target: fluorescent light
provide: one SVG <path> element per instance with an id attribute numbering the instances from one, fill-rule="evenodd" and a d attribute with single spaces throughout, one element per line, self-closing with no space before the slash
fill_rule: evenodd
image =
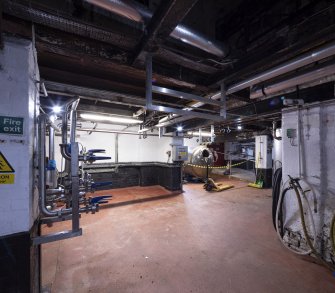
<path id="1" fill-rule="evenodd" d="M 183 128 L 182 126 L 178 126 L 177 129 L 178 132 L 180 132 L 184 129 Z"/>
<path id="2" fill-rule="evenodd" d="M 61 112 L 62 108 L 59 106 L 53 106 L 52 110 L 54 114 L 55 112 L 56 114 Z"/>
<path id="3" fill-rule="evenodd" d="M 97 121 L 102 121 L 119 123 L 130 124 L 140 124 L 144 122 L 142 121 L 137 119 L 125 117 L 117 116 L 98 115 L 94 114 L 80 114 L 80 117 L 86 120 Z"/>
<path id="4" fill-rule="evenodd" d="M 211 137 L 211 132 L 203 132 L 202 130 L 201 135 L 203 137 Z M 200 136 L 199 133 L 200 132 L 192 132 L 190 131 L 186 133 L 189 135 L 196 136 Z M 214 135 L 215 137 L 215 134 Z"/>

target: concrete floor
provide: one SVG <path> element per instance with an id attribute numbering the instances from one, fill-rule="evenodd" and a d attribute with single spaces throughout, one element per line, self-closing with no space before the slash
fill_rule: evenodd
<path id="1" fill-rule="evenodd" d="M 102 210 L 96 215 L 83 215 L 81 222 L 84 236 L 58 242 L 43 245 L 42 254 L 43 284 L 47 291 L 58 292 L 216 292 L 280 293 L 335 292 L 335 279 L 328 270 L 323 267 L 300 258 L 283 248 L 272 227 L 271 214 L 271 190 L 262 190 L 246 187 L 246 182 L 230 180 L 236 188 L 218 193 L 209 193 L 204 191 L 201 184 L 186 184 L 182 195 L 134 204 L 119 206 Z M 138 189 L 136 196 L 153 192 L 156 187 Z M 65 228 L 67 224 L 59 223 L 50 229 L 44 229 L 45 232 Z M 121 191 L 112 190 L 113 195 Z"/>

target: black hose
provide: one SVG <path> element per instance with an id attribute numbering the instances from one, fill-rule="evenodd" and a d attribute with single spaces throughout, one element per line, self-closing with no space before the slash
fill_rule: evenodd
<path id="1" fill-rule="evenodd" d="M 284 189 L 282 194 L 282 198 L 278 215 L 279 220 L 278 223 L 278 227 L 280 227 L 280 234 L 283 239 L 284 235 L 284 231 L 283 214 L 283 206 L 285 198 L 286 192 L 292 188 L 288 187 Z"/>
<path id="2" fill-rule="evenodd" d="M 273 176 L 272 189 L 272 200 L 273 198 L 272 205 L 272 218 L 274 227 L 276 230 L 276 212 L 279 199 L 280 195 L 281 184 L 282 178 L 282 168 L 278 168 L 275 172 Z"/>

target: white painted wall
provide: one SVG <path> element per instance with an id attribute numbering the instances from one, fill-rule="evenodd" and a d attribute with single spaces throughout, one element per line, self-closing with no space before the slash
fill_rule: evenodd
<path id="1" fill-rule="evenodd" d="M 7 116 L 24 117 L 24 135 L 18 136 L 0 134 L 0 150 L 6 157 L 15 170 L 15 184 L 11 185 L 0 185 L 0 236 L 21 232 L 29 231 L 38 214 L 37 203 L 37 193 L 34 182 L 33 169 L 33 159 L 35 126 L 34 121 L 35 117 L 38 113 L 38 107 L 35 106 L 39 99 L 37 87 L 34 81 L 39 79 L 38 69 L 35 60 L 33 47 L 30 41 L 18 39 L 5 38 L 4 49 L 0 51 L 0 99 L 1 103 L 0 108 L 0 115 Z"/>
<path id="2" fill-rule="evenodd" d="M 322 237 L 322 231 L 326 235 L 322 238 L 326 239 L 325 248 L 325 257 L 329 258 L 330 248 L 330 244 L 327 240 L 331 218 L 335 211 L 335 126 L 335 103 L 328 102 L 311 106 L 302 110 L 300 119 L 301 129 L 301 174 L 299 174 L 299 137 L 290 140 L 287 136 L 287 129 L 298 129 L 298 110 L 283 111 L 282 136 L 283 148 L 282 152 L 283 162 L 283 182 L 287 180 L 289 175 L 296 177 L 300 176 L 309 183 L 315 193 L 317 202 L 317 213 L 313 213 L 313 217 L 315 221 L 318 236 Z M 285 225 L 294 231 L 302 231 L 297 202 L 294 194 L 291 192 L 286 196 L 285 207 L 286 214 L 285 221 Z M 308 197 L 312 209 L 314 208 L 312 192 L 309 192 Z M 306 217 L 310 227 L 310 218 Z M 318 241 L 319 246 L 321 241 Z"/>
<path id="3" fill-rule="evenodd" d="M 184 138 L 184 145 L 188 147 L 188 150 L 189 154 L 192 154 L 193 150 L 198 146 L 200 145 L 200 142 L 198 137 L 194 137 L 190 138 Z"/>
<path id="4" fill-rule="evenodd" d="M 168 157 L 166 153 L 167 151 L 171 150 L 172 137 L 167 137 L 149 136 L 145 139 L 141 138 L 140 140 L 138 135 L 119 134 L 118 143 L 119 148 L 118 157 L 119 163 L 124 162 L 148 162 L 152 161 L 161 162 L 167 162 Z M 106 156 L 111 156 L 113 159 L 106 161 L 99 161 L 102 162 L 115 162 L 115 142 L 116 134 L 110 133 L 105 133 L 93 132 L 91 133 L 78 131 L 77 141 L 83 145 L 87 149 L 106 149 Z M 57 146 L 61 143 L 61 137 L 57 135 L 55 140 L 56 146 L 56 154 L 57 168 L 61 170 L 61 155 Z M 100 122 L 97 128 L 99 129 L 120 130 L 125 128 L 125 126 L 121 126 L 108 124 L 102 124 Z M 196 142 L 196 139 L 184 139 L 186 145 L 194 146 Z M 94 124 L 87 122 L 82 122 L 82 128 L 92 128 Z M 133 127 L 132 128 L 128 128 L 124 131 L 137 131 L 139 127 Z"/>

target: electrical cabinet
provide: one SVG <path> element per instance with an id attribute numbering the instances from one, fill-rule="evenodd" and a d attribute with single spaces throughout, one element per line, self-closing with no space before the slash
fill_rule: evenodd
<path id="1" fill-rule="evenodd" d="M 184 161 L 188 160 L 188 148 L 187 146 L 175 145 L 173 146 L 172 147 L 172 160 L 175 161 Z"/>

